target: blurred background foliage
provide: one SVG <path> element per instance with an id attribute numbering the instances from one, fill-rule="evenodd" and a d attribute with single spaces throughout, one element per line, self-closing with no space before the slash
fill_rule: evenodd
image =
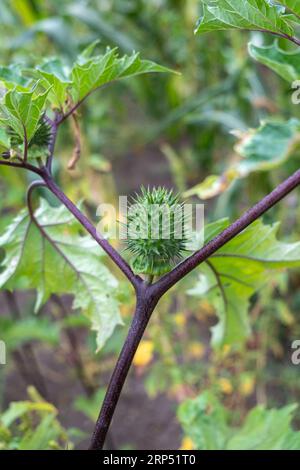
<path id="1" fill-rule="evenodd" d="M 173 187 L 198 201 L 205 198 L 206 222 L 227 216 L 233 218 L 256 201 L 299 166 L 299 123 L 291 124 L 280 140 L 271 125 L 258 129 L 262 121 L 271 121 L 281 128 L 292 118 L 299 118 L 299 109 L 291 103 L 289 85 L 269 70 L 253 61 L 247 53 L 249 38 L 257 44 L 271 44 L 273 39 L 260 33 L 219 33 L 196 37 L 193 32 L 199 13 L 199 0 L 2 0 L 0 15 L 1 34 L 0 49 L 1 66 L 17 63 L 32 65 L 45 57 L 58 56 L 71 63 L 80 50 L 96 39 L 100 39 L 100 50 L 116 45 L 122 52 L 141 51 L 141 55 L 178 71 L 180 75 L 165 74 L 142 77 L 112 86 L 91 96 L 80 110 L 82 158 L 74 171 L 68 171 L 67 166 L 74 147 L 74 128 L 65 125 L 56 149 L 55 176 L 72 200 L 84 200 L 85 210 L 96 223 L 96 206 L 103 201 L 117 204 L 118 195 L 131 194 L 143 184 Z M 228 346 L 215 353 L 210 346 L 210 327 L 216 323 L 214 308 L 206 301 L 186 295 L 196 274 L 185 280 L 160 303 L 134 361 L 134 370 L 120 404 L 108 442 L 109 448 L 192 448 L 198 445 L 197 437 L 187 437 L 175 417 L 177 405 L 208 390 L 219 398 L 218 406 L 230 411 L 234 425 L 239 427 L 251 408 L 258 404 L 276 408 L 300 400 L 299 370 L 290 361 L 292 339 L 299 338 L 300 278 L 296 272 L 282 272 L 253 298 L 249 314 L 253 332 L 242 352 Z M 2 409 L 6 409 L 12 401 L 26 400 L 26 385 L 34 385 L 43 398 L 54 404 L 56 408 L 48 408 L 38 422 L 46 429 L 50 421 L 55 421 L 54 431 L 41 443 L 22 437 L 22 418 L 15 433 L 15 444 L 11 445 L 11 421 L 2 418 L 0 429 L 0 445 L 4 448 L 66 447 L 66 439 L 72 440 L 78 447 L 84 446 L 97 416 L 105 385 L 125 335 L 126 328 L 118 329 L 103 350 L 95 356 L 94 338 L 90 335 L 85 318 L 68 314 L 69 298 L 53 298 L 37 317 L 33 315 L 33 293 L 3 294 L 1 298 L 1 338 L 8 343 L 8 366 L 1 368 Z M 0 230 L 24 204 L 25 190 L 32 176 L 0 167 Z M 297 194 L 293 193 L 265 216 L 267 222 L 282 220 L 281 237 L 288 241 L 299 240 L 300 218 Z M 259 160 L 270 154 L 270 165 L 260 171 L 245 170 L 243 178 L 229 172 L 230 168 L 236 168 L 245 155 Z M 133 296 L 121 279 L 119 296 L 125 325 L 129 324 L 133 307 Z M 184 428 L 189 421 L 181 407 L 179 418 Z M 299 426 L 300 414 L 296 409 L 293 422 Z M 37 411 L 23 407 L 23 415 Z M 279 46 L 289 50 L 289 45 L 282 41 Z M 145 419 L 139 412 L 145 406 Z"/>

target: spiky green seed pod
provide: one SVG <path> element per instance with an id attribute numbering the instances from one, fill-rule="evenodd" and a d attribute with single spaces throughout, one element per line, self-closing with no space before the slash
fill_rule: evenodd
<path id="1" fill-rule="evenodd" d="M 36 131 L 29 143 L 29 148 L 34 146 L 39 147 L 46 147 L 49 145 L 51 138 L 51 128 L 49 124 L 42 118 L 41 118 Z M 12 148 L 19 147 L 17 146 L 22 145 L 23 141 L 19 135 L 10 127 L 7 130 L 8 135 L 9 133 Z"/>
<path id="2" fill-rule="evenodd" d="M 174 265 L 178 263 L 186 250 L 188 239 L 186 234 L 185 225 L 184 208 L 179 199 L 179 196 L 174 194 L 172 190 L 168 190 L 159 186 L 158 188 L 148 189 L 142 188 L 141 193 L 136 196 L 133 201 L 128 210 L 126 229 L 126 238 L 127 250 L 134 254 L 131 262 L 131 266 L 134 272 L 138 274 L 143 274 L 151 276 L 159 276 L 171 270 Z"/>
<path id="3" fill-rule="evenodd" d="M 51 128 L 49 124 L 43 119 L 41 119 L 39 123 L 38 127 L 30 142 L 29 146 L 46 147 L 49 145 L 51 138 Z"/>

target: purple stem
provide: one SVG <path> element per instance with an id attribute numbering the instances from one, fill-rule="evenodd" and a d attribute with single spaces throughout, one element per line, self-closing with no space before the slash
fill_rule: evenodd
<path id="1" fill-rule="evenodd" d="M 144 284 L 142 279 L 134 274 L 129 266 L 121 256 L 101 235 L 86 217 L 67 197 L 54 182 L 51 175 L 51 165 L 58 126 L 66 119 L 75 112 L 83 100 L 77 103 L 64 115 L 57 118 L 53 129 L 53 138 L 46 168 L 39 169 L 26 163 L 4 162 L 0 160 L 0 164 L 15 167 L 29 169 L 42 177 L 48 188 L 70 211 L 117 265 L 135 287 L 137 298 L 137 303 L 134 317 L 122 350 L 111 378 L 106 394 L 95 428 L 90 449 L 102 449 L 112 418 L 135 353 L 153 311 L 160 298 L 173 286 L 180 280 L 212 255 L 283 198 L 300 184 L 300 170 L 297 171 L 274 190 L 201 249 L 185 260 L 153 285 Z M 281 33 L 271 33 L 287 39 L 300 46 L 300 42 L 298 38 Z"/>
<path id="2" fill-rule="evenodd" d="M 108 430 L 124 384 L 136 351 L 146 328 L 152 313 L 157 303 L 157 299 L 150 295 L 146 284 L 143 284 L 143 288 L 140 289 L 137 296 L 137 302 L 134 316 L 126 339 L 110 380 L 100 413 L 96 423 L 89 450 L 102 450 Z"/>
<path id="3" fill-rule="evenodd" d="M 228 242 L 237 235 L 300 184 L 300 170 L 299 170 L 281 184 L 273 191 L 245 213 L 237 220 L 201 249 L 188 258 L 163 277 L 153 285 L 142 284 L 137 293 L 137 306 L 131 327 L 111 378 L 106 394 L 95 428 L 90 447 L 91 450 L 101 450 L 118 401 L 135 353 L 153 311 L 160 298 L 174 285 Z"/>
<path id="4" fill-rule="evenodd" d="M 97 230 L 96 228 L 82 212 L 77 207 L 61 190 L 56 184 L 47 168 L 43 168 L 41 171 L 41 175 L 47 187 L 60 201 L 74 216 L 86 230 L 102 248 L 120 269 L 125 275 L 135 288 L 137 290 L 143 281 L 140 277 L 135 275 L 128 264 L 123 258 Z"/>
<path id="5" fill-rule="evenodd" d="M 207 259 L 228 242 L 282 199 L 300 184 L 300 170 L 297 170 L 295 173 L 274 189 L 271 193 L 266 196 L 254 206 L 246 212 L 238 219 L 212 240 L 201 249 L 175 267 L 172 271 L 161 278 L 154 284 L 151 287 L 153 294 L 161 296 L 168 290 L 200 264 Z"/>
<path id="6" fill-rule="evenodd" d="M 41 176 L 42 176 L 42 170 L 28 163 L 19 163 L 12 161 L 0 160 L 0 165 L 11 167 L 15 168 L 26 169 Z"/>

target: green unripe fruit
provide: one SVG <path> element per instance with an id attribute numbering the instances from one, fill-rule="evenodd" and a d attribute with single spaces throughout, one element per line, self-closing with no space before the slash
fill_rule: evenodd
<path id="1" fill-rule="evenodd" d="M 174 194 L 172 190 L 168 190 L 159 186 L 158 188 L 149 189 L 141 188 L 141 194 L 136 196 L 129 208 L 126 227 L 126 240 L 127 248 L 133 255 L 131 262 L 131 266 L 134 272 L 138 274 L 143 274 L 151 276 L 159 276 L 171 270 L 173 266 L 179 262 L 186 250 L 187 240 L 185 226 L 184 209 L 182 204 L 180 203 L 179 196 Z"/>
<path id="2" fill-rule="evenodd" d="M 40 147 L 45 147 L 49 145 L 51 138 L 51 128 L 49 124 L 43 119 L 41 119 L 39 123 L 39 125 L 34 135 L 31 140 L 29 145 L 30 147 L 34 145 Z"/>
<path id="3" fill-rule="evenodd" d="M 38 125 L 37 129 L 30 142 L 28 146 L 30 148 L 34 146 L 41 147 L 46 147 L 49 145 L 51 138 L 51 128 L 49 124 L 42 118 L 41 118 Z M 10 126 L 7 130 L 8 134 L 9 134 L 12 148 L 22 145 L 23 140 Z"/>

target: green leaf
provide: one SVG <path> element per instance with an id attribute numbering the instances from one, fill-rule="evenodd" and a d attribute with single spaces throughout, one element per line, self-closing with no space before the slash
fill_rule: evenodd
<path id="1" fill-rule="evenodd" d="M 45 318 L 26 318 L 19 320 L 16 322 L 6 317 L 0 317 L 0 324 L 1 338 L 5 343 L 8 350 L 13 350 L 31 341 L 40 341 L 46 344 L 58 344 L 59 340 L 59 329 L 57 325 L 49 322 L 49 320 Z"/>
<path id="2" fill-rule="evenodd" d="M 0 81 L 6 89 L 16 89 L 19 91 L 28 91 L 28 87 L 30 82 L 30 78 L 25 78 L 22 74 L 22 69 L 21 65 L 17 64 L 13 64 L 7 67 L 0 65 Z"/>
<path id="3" fill-rule="evenodd" d="M 279 166 L 292 156 L 295 150 L 295 145 L 299 144 L 300 130 L 300 122 L 296 119 L 291 119 L 285 122 L 275 121 L 263 122 L 259 128 L 243 133 L 239 133 L 240 141 L 235 147 L 235 149 L 242 159 L 235 168 L 239 175 L 245 176 L 254 171 L 264 171 L 272 169 Z"/>
<path id="4" fill-rule="evenodd" d="M 31 430 L 23 435 L 20 441 L 18 448 L 20 450 L 47 450 L 51 449 L 51 444 L 55 439 L 60 437 L 59 430 L 58 426 L 54 425 L 56 424 L 55 416 L 50 414 L 43 417 L 38 425 L 34 431 Z"/>
<path id="5" fill-rule="evenodd" d="M 3 128 L 0 128 L 0 154 L 1 154 L 5 151 L 9 149 L 10 149 L 10 139 L 9 137 Z"/>
<path id="6" fill-rule="evenodd" d="M 23 92 L 14 90 L 10 90 L 6 94 L 0 108 L 4 116 L 4 120 L 18 135 L 23 141 L 25 133 L 25 131 L 27 136 L 28 144 L 34 135 L 38 127 L 49 90 L 42 94 L 36 95 L 35 90 Z"/>
<path id="7" fill-rule="evenodd" d="M 209 258 L 209 262 L 201 266 L 199 280 L 195 287 L 188 291 L 189 294 L 198 297 L 205 296 L 215 307 L 219 320 L 218 324 L 212 328 L 212 343 L 214 347 L 220 347 L 227 343 L 237 347 L 244 343 L 250 332 L 250 327 L 247 313 L 250 297 L 265 285 L 267 279 L 271 279 L 271 271 L 277 272 L 284 268 L 300 267 L 300 242 L 290 244 L 277 241 L 277 234 L 280 224 L 265 225 L 260 221 L 256 221 L 222 248 Z"/>
<path id="8" fill-rule="evenodd" d="M 287 7 L 290 11 L 296 15 L 300 15 L 300 5 L 299 0 L 279 0 L 279 2 Z"/>
<path id="9" fill-rule="evenodd" d="M 248 46 L 250 55 L 259 62 L 263 64 L 271 69 L 291 84 L 294 81 L 299 79 L 300 73 L 300 51 L 298 47 L 297 50 L 288 52 L 283 50 L 279 48 L 277 40 L 272 45 L 268 46 L 257 46 L 251 43 Z"/>
<path id="10" fill-rule="evenodd" d="M 300 432 L 293 432 L 290 426 L 293 415 L 298 405 L 290 405 L 283 408 L 267 410 L 262 406 L 255 407 L 248 415 L 243 426 L 227 443 L 226 449 L 231 450 L 283 450 L 288 448 L 291 437 L 293 437 L 293 447 L 295 444 L 298 451 L 300 448 Z"/>
<path id="11" fill-rule="evenodd" d="M 193 400 L 188 400 L 182 403 L 178 410 L 178 418 L 186 434 L 191 438 L 193 442 L 199 450 L 219 450 L 225 448 L 226 439 L 229 431 L 227 424 L 227 414 L 226 410 L 219 402 L 210 391 L 206 391 L 202 394 Z"/>
<path id="12" fill-rule="evenodd" d="M 100 39 L 97 39 L 90 44 L 80 53 L 79 57 L 79 61 L 85 62 L 87 60 L 92 56 L 96 48 L 100 43 L 101 42 Z"/>
<path id="13" fill-rule="evenodd" d="M 239 142 L 235 145 L 235 150 L 240 157 L 240 161 L 236 161 L 231 165 L 220 175 L 210 175 L 202 182 L 191 188 L 183 196 L 188 197 L 195 195 L 202 199 L 208 199 L 217 196 L 226 190 L 235 180 L 246 177 L 253 172 L 262 171 L 266 171 L 278 167 L 294 155 L 297 148 L 300 142 L 300 122 L 296 119 L 291 119 L 285 122 L 273 121 L 263 122 L 259 128 L 255 129 L 251 129 L 245 132 L 238 131 Z"/>
<path id="14" fill-rule="evenodd" d="M 39 402 L 25 401 L 19 402 L 12 402 L 7 410 L 2 414 L 0 418 L 0 422 L 6 427 L 10 427 L 16 420 L 21 418 L 25 415 L 29 413 L 34 412 L 41 414 L 52 413 L 50 414 L 56 415 L 57 411 L 55 407 L 51 404 L 43 401 Z"/>
<path id="15" fill-rule="evenodd" d="M 9 407 L 0 417 L 1 434 L 0 439 L 1 449 L 8 450 L 41 450 L 56 449 L 73 444 L 68 441 L 68 437 L 66 432 L 59 422 L 56 417 L 58 413 L 57 409 L 51 404 L 44 401 L 42 399 L 33 387 L 29 387 L 27 390 L 31 400 L 16 402 L 11 402 Z"/>
<path id="16" fill-rule="evenodd" d="M 289 405 L 279 409 L 267 409 L 262 406 L 258 406 L 252 409 L 247 416 L 242 426 L 239 428 L 232 426 L 230 422 L 230 414 L 214 395 L 211 391 L 206 391 L 194 399 L 187 400 L 181 404 L 178 410 L 178 418 L 187 436 L 191 438 L 197 450 L 287 450 L 289 449 L 300 450 L 300 432 L 295 432 L 291 426 L 291 421 L 298 405 Z"/>
<path id="17" fill-rule="evenodd" d="M 139 54 L 135 52 L 130 56 L 119 57 L 116 49 L 110 49 L 104 54 L 85 60 L 80 55 L 79 59 L 75 64 L 72 71 L 72 96 L 75 103 L 81 101 L 89 94 L 96 89 L 115 80 L 147 73 L 156 72 L 171 72 L 171 70 L 147 60 L 140 59 Z"/>
<path id="18" fill-rule="evenodd" d="M 74 408 L 82 413 L 89 418 L 92 422 L 96 421 L 99 414 L 99 408 L 104 399 L 105 395 L 105 389 L 101 388 L 91 397 L 79 396 L 75 399 Z"/>
<path id="19" fill-rule="evenodd" d="M 45 62 L 41 66 L 37 68 L 37 75 L 40 80 L 40 84 L 47 90 L 50 90 L 48 98 L 52 105 L 56 108 L 62 111 L 64 110 L 66 102 L 68 96 L 67 91 L 71 83 L 69 70 L 64 65 L 61 60 L 56 58 Z"/>
<path id="20" fill-rule="evenodd" d="M 202 16 L 200 18 L 196 29 L 196 33 L 201 33 L 218 30 L 230 30 L 234 29 L 251 30 L 257 30 L 268 31 L 273 33 L 282 34 L 293 35 L 294 31 L 292 26 L 289 21 L 289 17 L 285 16 L 285 8 L 268 0 L 245 0 L 241 2 L 240 0 L 202 0 L 203 8 Z"/>
<path id="21" fill-rule="evenodd" d="M 60 294 L 70 293 L 74 296 L 73 308 L 82 310 L 85 315 L 89 318 L 93 329 L 97 332 L 97 347 L 101 348 L 116 326 L 122 323 L 120 316 L 116 297 L 118 283 L 105 266 L 102 261 L 104 253 L 94 240 L 89 237 L 80 235 L 80 226 L 63 206 L 56 208 L 51 207 L 45 200 L 41 200 L 40 206 L 35 213 L 40 229 L 32 222 L 26 210 L 22 211 L 15 219 L 0 238 L 0 247 L 4 249 L 5 254 L 0 275 L 0 287 L 11 289 L 37 289 L 36 311 L 46 302 L 53 293 Z"/>

